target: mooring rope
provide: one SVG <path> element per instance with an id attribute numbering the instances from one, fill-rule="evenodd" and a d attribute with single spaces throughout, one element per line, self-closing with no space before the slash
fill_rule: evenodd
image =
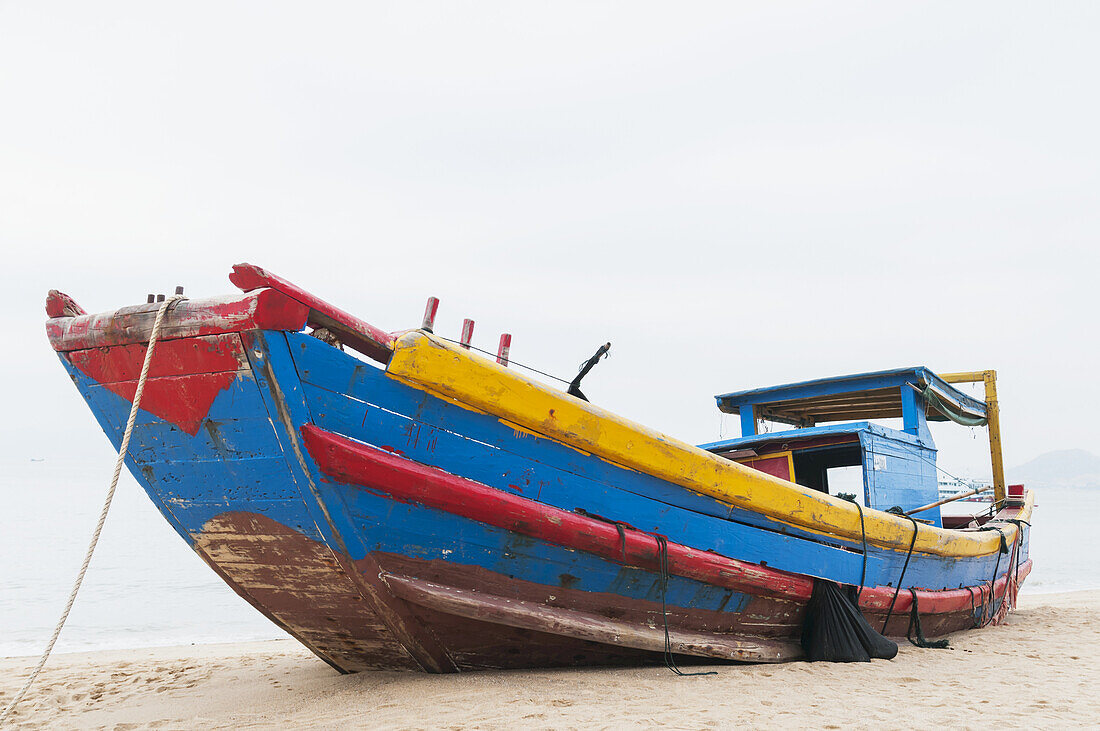
<path id="1" fill-rule="evenodd" d="M 909 519 L 913 525 L 913 534 L 910 546 L 890 604 L 880 634 L 886 636 L 888 622 L 890 621 L 899 593 L 902 587 L 902 583 L 913 552 L 918 531 L 918 523 L 914 518 L 901 512 L 900 515 Z M 901 509 L 896 506 L 886 512 L 895 512 L 895 508 Z"/>
<path id="2" fill-rule="evenodd" d="M 680 669 L 675 660 L 669 627 L 667 604 L 668 581 L 670 576 L 667 537 L 654 533 L 650 534 L 657 542 L 662 610 L 664 629 L 664 658 L 666 667 L 678 676 L 693 676 L 716 675 L 717 671 L 686 672 Z"/>
<path id="3" fill-rule="evenodd" d="M 998 610 L 995 595 L 995 584 L 999 573 L 1000 555 L 1008 553 L 1007 540 L 1003 530 L 997 526 L 991 526 L 985 525 L 978 530 L 988 530 L 997 531 L 1000 536 L 1000 545 L 996 555 L 996 560 L 993 574 L 990 584 L 990 598 L 989 617 L 987 621 L 986 616 L 984 596 L 983 597 L 981 623 L 979 627 L 983 628 L 992 622 Z M 1007 595 L 1003 598 L 1007 599 Z M 1019 535 L 1019 528 L 1017 535 Z"/>
<path id="4" fill-rule="evenodd" d="M 0 714 L 0 723 L 4 722 L 25 695 L 42 670 L 50 655 L 72 608 L 83 581 L 106 520 L 114 496 L 121 471 L 127 453 L 132 432 L 143 393 L 155 346 L 164 317 L 169 307 L 180 300 L 185 299 L 182 295 L 174 295 L 165 299 L 157 311 L 131 407 L 109 488 L 87 551 L 63 612 L 38 663 L 20 690 Z"/>

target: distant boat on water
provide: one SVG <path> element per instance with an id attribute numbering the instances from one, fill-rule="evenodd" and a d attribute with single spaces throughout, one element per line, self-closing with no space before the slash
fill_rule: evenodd
<path id="1" fill-rule="evenodd" d="M 961 498 L 954 502 L 969 503 L 990 503 L 993 499 L 993 481 L 985 480 L 958 478 L 940 478 L 937 485 L 939 498 L 949 498 L 961 492 L 980 489 L 985 491 Z"/>
<path id="2" fill-rule="evenodd" d="M 127 457 L 128 468 L 172 527 L 236 593 L 343 673 L 375 669 L 447 672 L 493 668 L 653 663 L 688 657 L 725 661 L 777 662 L 805 657 L 820 597 L 829 597 L 887 636 L 935 637 L 1001 620 L 1032 565 L 1028 552 L 1033 494 L 1004 482 L 993 371 L 937 375 L 925 367 L 902 368 L 717 395 L 719 410 L 739 415 L 743 436 L 694 447 L 589 403 L 575 378 L 566 393 L 516 371 L 503 336 L 496 356 L 483 357 L 471 346 L 472 320 L 456 343 L 435 333 L 433 299 L 421 327 L 390 334 L 257 267 L 239 264 L 229 278 L 243 293 L 171 303 L 164 317 Z M 62 364 L 116 449 L 120 446 L 160 302 L 153 301 L 92 315 L 56 289 L 47 297 L 47 334 Z M 989 426 L 995 503 L 979 517 L 943 515 L 929 420 Z M 862 500 L 830 494 L 830 477 L 856 469 L 863 475 Z M 984 382 L 986 398 L 970 397 L 952 384 Z M 900 417 L 901 430 L 872 421 Z M 762 421 L 788 428 L 759 433 Z"/>

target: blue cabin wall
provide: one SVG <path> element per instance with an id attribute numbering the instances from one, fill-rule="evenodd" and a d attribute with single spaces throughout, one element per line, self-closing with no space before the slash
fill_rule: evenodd
<path id="1" fill-rule="evenodd" d="M 858 432 L 863 451 L 864 485 L 869 507 L 880 510 L 887 510 L 895 505 L 908 510 L 936 501 L 938 494 L 935 462 L 936 449 L 892 437 L 887 434 L 869 430 Z M 935 525 L 942 525 L 939 507 L 921 513 L 920 518 L 933 521 Z"/>

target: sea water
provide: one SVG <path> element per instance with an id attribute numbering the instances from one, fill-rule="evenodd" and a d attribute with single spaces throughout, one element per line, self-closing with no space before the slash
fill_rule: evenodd
<path id="1" fill-rule="evenodd" d="M 60 652 L 269 639 L 287 636 L 226 586 L 168 525 L 129 474 L 124 470 L 111 513 L 81 591 L 56 648 Z M 105 494 L 113 464 L 49 460 L 35 463 L 24 459 L 0 463 L 0 656 L 35 655 L 42 650 L 62 609 L 84 555 Z M 1092 509 L 1100 500 L 1100 488 L 1059 489 L 1035 486 L 1038 506 L 1033 516 L 1032 551 L 1035 568 L 1025 584 L 1024 592 L 1055 592 L 1100 588 L 1100 537 L 1094 527 Z"/>
<path id="2" fill-rule="evenodd" d="M 256 640 L 288 636 L 225 585 L 168 524 L 124 468 L 107 522 L 80 592 L 55 650 L 59 652 Z M 0 657 L 41 653 L 65 604 L 92 535 L 113 469 L 113 463 L 52 461 L 0 463 L 0 633 Z"/>

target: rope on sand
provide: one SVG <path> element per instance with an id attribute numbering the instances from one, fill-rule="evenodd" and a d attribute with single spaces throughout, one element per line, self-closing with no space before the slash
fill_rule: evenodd
<path id="1" fill-rule="evenodd" d="M 144 389 L 154 350 L 164 316 L 171 305 L 185 298 L 181 295 L 174 295 L 165 299 L 157 311 L 131 407 L 109 488 L 87 551 L 63 612 L 38 663 L 20 690 L 0 714 L 0 723 L 4 722 L 25 695 L 42 670 L 50 655 L 72 608 L 83 581 L 99 539 L 113 499 L 124 461 L 128 451 L 129 443 Z"/>

